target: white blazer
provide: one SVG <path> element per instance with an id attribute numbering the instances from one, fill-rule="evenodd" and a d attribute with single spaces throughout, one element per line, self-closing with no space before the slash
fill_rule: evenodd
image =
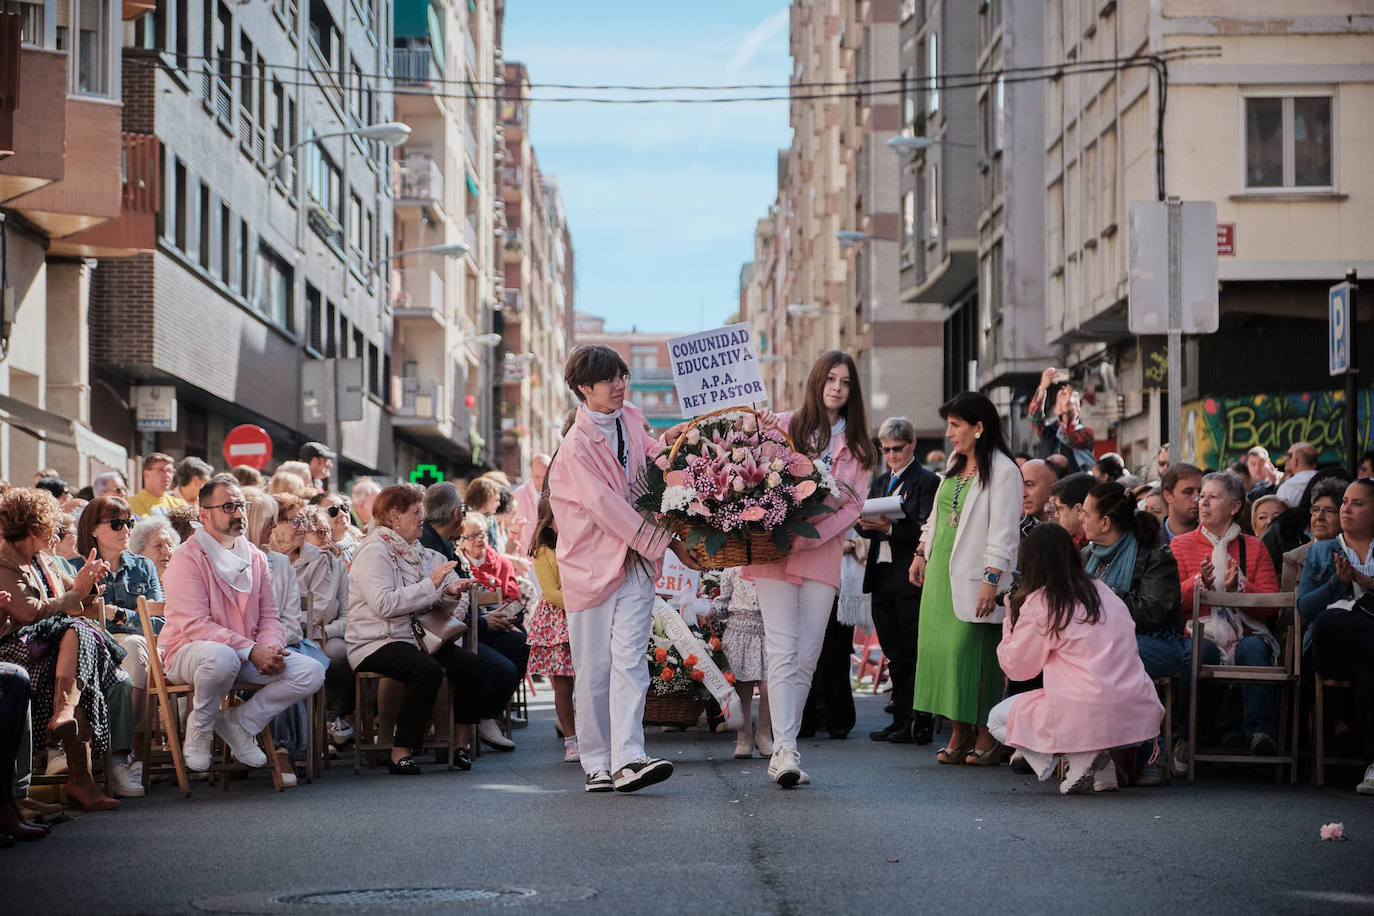
<path id="1" fill-rule="evenodd" d="M 1019 522 L 1023 491 L 1022 476 L 1015 462 L 1000 452 L 994 452 L 991 461 L 991 482 L 985 487 L 981 477 L 976 477 L 969 483 L 955 537 L 948 572 L 956 617 L 967 622 L 1000 623 L 1006 614 L 1004 608 L 999 606 L 988 617 L 978 618 L 975 614 L 978 593 L 983 582 L 986 568 L 1001 569 L 997 590 L 1000 594 L 1010 590 L 1019 550 Z M 932 511 L 922 531 L 920 548 L 927 557 L 935 535 L 938 511 Z"/>

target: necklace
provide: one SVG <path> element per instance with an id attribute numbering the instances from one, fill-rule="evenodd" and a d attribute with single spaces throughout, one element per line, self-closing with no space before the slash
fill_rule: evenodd
<path id="1" fill-rule="evenodd" d="M 960 512 L 959 505 L 962 494 L 976 472 L 976 465 L 972 472 L 965 472 L 960 474 L 956 481 L 953 503 L 953 507 L 949 517 L 949 523 L 951 527 L 958 528 L 960 517 Z"/>

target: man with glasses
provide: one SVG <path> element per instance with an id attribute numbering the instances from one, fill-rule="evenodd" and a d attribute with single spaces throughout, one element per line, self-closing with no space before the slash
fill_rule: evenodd
<path id="1" fill-rule="evenodd" d="M 92 500 L 107 495 L 127 500 L 129 496 L 128 488 L 123 475 L 116 471 L 109 471 L 96 476 L 91 482 Z"/>
<path id="2" fill-rule="evenodd" d="M 269 760 L 255 738 L 277 714 L 318 691 L 324 680 L 324 668 L 312 658 L 283 649 L 284 635 L 272 591 L 266 556 L 245 537 L 247 503 L 236 479 L 227 473 L 213 476 L 199 492 L 199 519 L 201 526 L 173 556 L 163 582 L 168 614 L 158 643 L 170 680 L 194 685 L 194 697 L 187 721 L 184 749 L 187 766 L 200 772 L 210 768 L 213 733 L 221 736 L 238 761 L 251 767 L 263 767 Z M 238 680 L 263 685 L 246 703 L 220 714 L 220 703 Z"/>
<path id="3" fill-rule="evenodd" d="M 874 480 L 867 495 L 870 500 L 896 496 L 900 499 L 901 517 L 895 520 L 885 516 L 861 517 L 856 530 L 870 541 L 862 590 L 871 595 L 874 626 L 888 664 L 888 672 L 892 682 L 891 706 L 892 721 L 886 728 L 870 733 L 870 740 L 903 743 L 929 744 L 932 739 L 932 714 L 913 710 L 914 679 L 917 660 L 917 638 L 921 589 L 910 583 L 907 572 L 913 560 L 922 529 L 932 508 L 941 479 L 914 460 L 915 436 L 913 424 L 905 417 L 886 418 L 879 430 L 879 440 L 886 471 Z"/>

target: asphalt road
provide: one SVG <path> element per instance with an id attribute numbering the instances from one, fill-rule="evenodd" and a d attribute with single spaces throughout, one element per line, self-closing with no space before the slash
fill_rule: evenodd
<path id="1" fill-rule="evenodd" d="M 1322 790 L 1273 785 L 1266 776 L 1201 776 L 1198 783 L 1061 799 L 1055 786 L 999 769 L 937 766 L 936 747 L 877 745 L 860 736 L 882 723 L 882 697 L 862 697 L 853 738 L 805 740 L 801 753 L 813 785 L 785 792 L 766 780 L 764 761 L 734 761 L 732 734 L 650 732 L 650 749 L 678 764 L 672 780 L 637 795 L 586 795 L 578 767 L 563 763 L 550 709 L 536 709 L 513 754 L 486 753 L 468 774 L 431 768 L 418 779 L 336 765 L 323 780 L 276 795 L 261 774 L 225 792 L 197 783 L 188 802 L 166 783 L 114 813 L 84 815 L 57 827 L 52 838 L 0 852 L 0 913 L 283 913 L 460 912 L 513 907 L 543 913 L 726 914 L 1068 912 L 1150 913 L 1369 912 L 1374 906 L 1374 799 L 1355 796 L 1348 779 Z M 1349 842 L 1321 842 L 1320 825 L 1343 821 Z M 388 892 L 308 898 L 309 893 L 390 888 Z"/>

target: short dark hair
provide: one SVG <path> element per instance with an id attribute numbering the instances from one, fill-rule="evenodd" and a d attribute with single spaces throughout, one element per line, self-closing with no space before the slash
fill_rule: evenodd
<path id="1" fill-rule="evenodd" d="M 1113 453 L 1106 453 L 1095 462 L 1095 468 L 1111 480 L 1118 480 L 1125 472 L 1125 468 L 1120 456 Z"/>
<path id="2" fill-rule="evenodd" d="M 577 348 L 570 354 L 565 367 L 565 383 L 579 401 L 586 401 L 579 386 L 593 386 L 599 382 L 612 380 L 629 375 L 629 369 L 620 354 L 610 347 L 602 345 L 585 345 Z"/>
<path id="3" fill-rule="evenodd" d="M 1172 492 L 1183 477 L 1203 477 L 1203 471 L 1194 465 L 1186 463 L 1177 463 L 1169 466 L 1161 476 L 1161 490 Z"/>
<path id="4" fill-rule="evenodd" d="M 208 505 L 214 494 L 216 488 L 221 486 L 241 488 L 239 480 L 230 473 L 220 473 L 210 477 L 200 490 L 198 494 L 198 502 L 202 505 Z"/>
<path id="5" fill-rule="evenodd" d="M 213 467 L 205 461 L 197 457 L 189 456 L 180 461 L 176 467 L 175 484 L 179 488 L 188 485 L 197 477 L 208 479 L 215 473 Z"/>
<path id="6" fill-rule="evenodd" d="M 1054 482 L 1050 489 L 1051 494 L 1062 504 L 1070 507 L 1078 505 L 1084 502 L 1088 495 L 1099 482 L 1090 472 L 1077 472 Z"/>

